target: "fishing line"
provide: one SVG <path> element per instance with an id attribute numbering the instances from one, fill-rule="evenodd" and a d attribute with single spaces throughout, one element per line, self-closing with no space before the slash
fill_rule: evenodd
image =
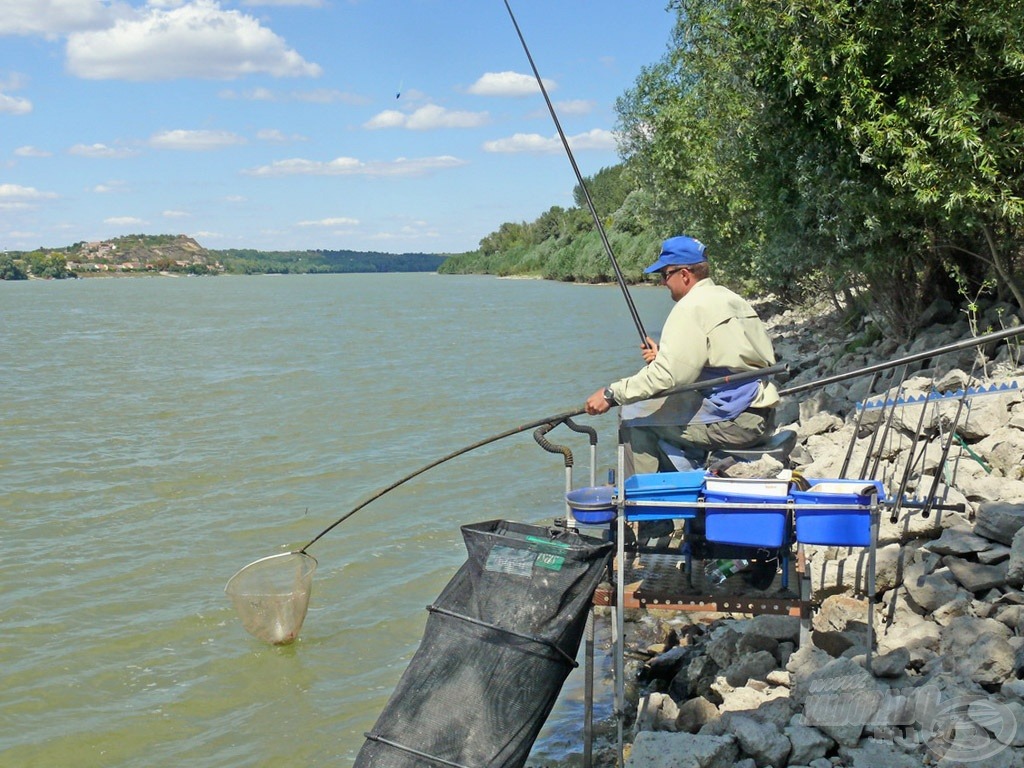
<path id="1" fill-rule="evenodd" d="M 478 448 L 519 433 L 547 425 L 553 427 L 585 412 L 585 407 L 545 417 L 498 433 L 451 452 L 421 467 L 373 493 L 321 531 L 299 550 L 268 556 L 255 561 L 237 571 L 226 584 L 225 589 L 242 621 L 244 628 L 254 636 L 272 644 L 287 644 L 296 639 L 305 617 L 317 562 L 307 551 L 314 543 L 375 500 L 432 468 Z M 774 366 L 691 383 L 671 390 L 675 392 L 699 390 L 732 382 L 736 383 L 788 371 L 788 365 L 780 363 Z"/>
<path id="2" fill-rule="evenodd" d="M 504 0 L 504 3 L 531 67 L 548 109 L 585 199 L 605 251 L 612 265 L 616 278 L 644 347 L 647 347 L 647 335 L 628 289 L 622 272 L 608 240 L 607 236 L 582 175 L 577 164 L 546 88 L 508 1 Z"/>

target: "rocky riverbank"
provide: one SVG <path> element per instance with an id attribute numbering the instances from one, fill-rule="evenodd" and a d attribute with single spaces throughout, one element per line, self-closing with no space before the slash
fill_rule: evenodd
<path id="1" fill-rule="evenodd" d="M 1024 767 L 1024 410 L 1021 338 L 955 352 L 881 373 L 872 387 L 869 375 L 784 399 L 778 424 L 797 433 L 794 467 L 808 477 L 831 477 L 864 475 L 884 481 L 890 503 L 882 507 L 873 589 L 870 593 L 866 549 L 804 547 L 814 612 L 806 626 L 795 616 L 730 616 L 689 613 L 627 616 L 629 717 L 627 765 L 637 768 L 705 768 L 783 766 L 876 768 L 921 766 Z M 935 306 L 923 332 L 909 344 L 873 340 L 864 326 L 839 337 L 826 332 L 832 321 L 783 312 L 771 320 L 778 356 L 791 364 L 787 389 L 834 374 L 944 346 L 1019 322 L 1006 306 L 950 322 L 951 308 Z M 898 406 L 857 409 L 856 403 L 877 397 Z M 906 504 L 894 504 L 901 487 Z M 874 603 L 869 634 L 869 596 Z M 762 472 L 783 470 L 766 464 Z"/>

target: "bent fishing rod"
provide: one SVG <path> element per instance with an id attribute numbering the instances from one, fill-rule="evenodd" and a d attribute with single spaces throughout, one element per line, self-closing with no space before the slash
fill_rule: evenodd
<path id="1" fill-rule="evenodd" d="M 626 284 L 625 279 L 610 244 L 586 184 L 577 164 L 546 88 L 508 1 L 504 0 L 504 3 L 535 77 L 563 146 L 579 184 L 605 251 L 611 263 L 618 283 L 640 337 L 642 346 L 647 347 L 647 335 Z"/>
<path id="2" fill-rule="evenodd" d="M 489 444 L 513 435 L 548 425 L 553 427 L 571 418 L 585 413 L 585 407 L 553 415 L 524 424 L 480 440 L 450 453 L 427 464 L 373 493 L 318 534 L 300 549 L 298 553 L 306 554 L 306 550 L 324 536 L 350 517 L 377 499 L 421 474 L 452 459 Z M 690 391 L 695 391 L 730 383 L 739 383 L 788 371 L 788 364 L 780 363 L 770 367 L 737 373 L 711 379 L 702 380 L 681 386 L 668 391 L 662 394 L 673 394 Z"/>

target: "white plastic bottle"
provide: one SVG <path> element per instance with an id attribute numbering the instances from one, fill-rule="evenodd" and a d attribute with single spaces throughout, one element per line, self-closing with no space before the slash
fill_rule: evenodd
<path id="1" fill-rule="evenodd" d="M 705 583 L 710 586 L 717 586 L 723 583 L 731 576 L 747 567 L 752 562 L 748 559 L 739 558 L 735 559 L 723 559 L 709 562 L 705 569 Z"/>

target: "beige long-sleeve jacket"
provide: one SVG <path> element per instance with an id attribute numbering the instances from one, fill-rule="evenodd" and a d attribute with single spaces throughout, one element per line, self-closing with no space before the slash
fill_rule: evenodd
<path id="1" fill-rule="evenodd" d="M 707 278 L 698 282 L 672 309 L 663 327 L 657 357 L 634 375 L 613 382 L 610 386 L 618 404 L 628 404 L 656 397 L 673 388 L 705 378 L 758 369 L 774 365 L 775 357 L 771 341 L 764 325 L 748 302 L 732 291 Z M 774 407 L 778 402 L 778 392 L 771 383 L 762 383 L 749 407 Z M 693 400 L 693 395 L 685 392 L 684 399 Z"/>

